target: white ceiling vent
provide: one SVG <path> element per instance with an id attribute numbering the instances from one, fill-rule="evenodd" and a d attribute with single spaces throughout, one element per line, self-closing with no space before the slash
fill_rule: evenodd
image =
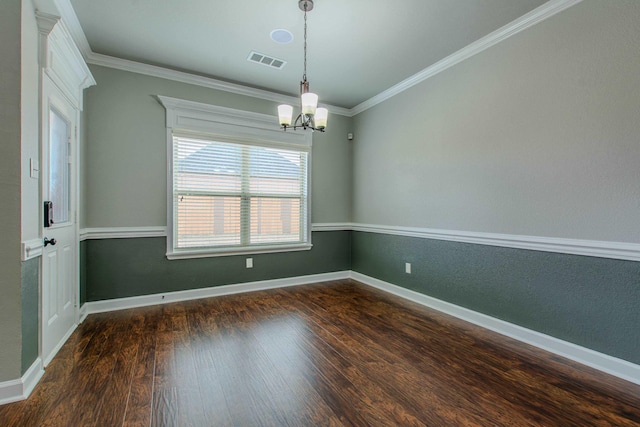
<path id="1" fill-rule="evenodd" d="M 286 65 L 286 61 L 268 56 L 254 51 L 251 51 L 247 59 L 248 61 L 252 62 L 271 67 L 277 69 L 282 69 Z"/>

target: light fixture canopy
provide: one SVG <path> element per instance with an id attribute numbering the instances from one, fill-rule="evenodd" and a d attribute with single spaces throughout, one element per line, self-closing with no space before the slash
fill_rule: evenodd
<path id="1" fill-rule="evenodd" d="M 283 104 L 278 106 L 278 114 L 281 127 L 285 131 L 291 126 L 294 130 L 301 128 L 304 130 L 308 129 L 324 132 L 327 124 L 328 112 L 327 108 L 318 108 L 318 95 L 314 93 L 310 92 L 306 74 L 307 64 L 307 12 L 311 11 L 314 5 L 313 0 L 299 0 L 298 4 L 300 9 L 304 12 L 304 62 L 303 77 L 300 86 L 301 112 L 293 122 L 292 127 L 293 109 L 291 105 Z"/>
<path id="2" fill-rule="evenodd" d="M 310 12 L 312 9 L 313 11 L 314 4 L 313 0 L 299 0 L 298 3 L 300 9 L 304 12 Z"/>

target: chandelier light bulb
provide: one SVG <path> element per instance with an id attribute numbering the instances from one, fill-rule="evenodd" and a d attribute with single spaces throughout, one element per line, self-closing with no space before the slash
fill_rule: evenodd
<path id="1" fill-rule="evenodd" d="M 306 115 L 315 115 L 318 101 L 318 95 L 310 92 L 302 93 L 301 97 L 302 109 L 302 113 Z"/>
<path id="2" fill-rule="evenodd" d="M 328 109 L 326 108 L 317 108 L 316 110 L 314 119 L 316 128 L 319 130 L 321 130 L 325 128 L 327 124 L 328 114 Z"/>
<path id="3" fill-rule="evenodd" d="M 293 109 L 292 105 L 282 104 L 278 106 L 278 111 L 279 121 L 281 126 L 290 126 L 292 121 Z"/>

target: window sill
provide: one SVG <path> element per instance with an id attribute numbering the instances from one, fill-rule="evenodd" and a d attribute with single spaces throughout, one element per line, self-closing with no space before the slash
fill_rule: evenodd
<path id="1" fill-rule="evenodd" d="M 307 243 L 302 244 L 288 245 L 261 246 L 257 247 L 246 247 L 237 249 L 227 248 L 216 250 L 211 249 L 193 250 L 188 249 L 180 250 L 168 251 L 166 255 L 167 259 L 171 260 L 214 257 L 241 255 L 246 255 L 287 252 L 308 250 L 312 249 L 313 244 Z"/>

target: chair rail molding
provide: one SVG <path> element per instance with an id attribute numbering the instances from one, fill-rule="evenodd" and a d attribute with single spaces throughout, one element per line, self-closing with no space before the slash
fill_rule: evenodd
<path id="1" fill-rule="evenodd" d="M 166 237 L 167 234 L 165 226 L 142 226 L 138 227 L 112 227 L 90 228 L 80 229 L 80 241 L 88 240 L 105 239 L 134 238 L 157 237 Z"/>
<path id="2" fill-rule="evenodd" d="M 22 242 L 22 249 L 21 253 L 22 257 L 22 261 L 27 261 L 27 260 L 41 256 L 43 252 L 43 246 L 44 246 L 42 238 L 33 239 L 26 241 Z"/>
<path id="3" fill-rule="evenodd" d="M 409 227 L 344 222 L 338 223 L 312 223 L 312 232 L 339 231 L 352 231 L 376 233 L 439 240 L 530 250 L 633 261 L 640 261 L 640 244 L 634 243 L 603 241 L 549 237 L 505 234 Z M 166 226 L 142 226 L 140 227 L 115 227 L 87 228 L 80 230 L 80 240 L 123 238 L 158 237 L 167 237 Z"/>
<path id="4" fill-rule="evenodd" d="M 531 250 L 568 254 L 636 261 L 640 261 L 640 244 L 636 243 L 601 241 L 551 237 L 519 235 L 493 233 L 437 229 L 353 223 L 352 231 L 366 232 L 440 240 Z"/>

